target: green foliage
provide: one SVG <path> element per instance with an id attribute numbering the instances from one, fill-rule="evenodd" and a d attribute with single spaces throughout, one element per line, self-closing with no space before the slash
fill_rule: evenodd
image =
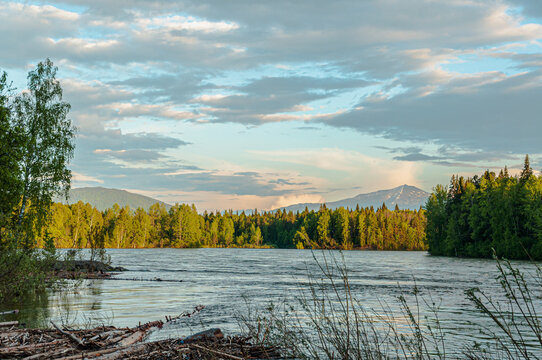
<path id="1" fill-rule="evenodd" d="M 317 212 L 307 210 L 296 214 L 279 210 L 275 212 L 258 212 L 248 215 L 244 213 L 221 212 L 199 214 L 193 205 L 177 204 L 167 212 L 163 204 L 155 204 L 146 211 L 141 208 L 133 210 L 128 207 L 121 208 L 117 205 L 102 212 L 88 204 L 78 203 L 72 205 L 54 204 L 51 209 L 51 220 L 46 229 L 54 239 L 56 247 L 93 247 L 96 230 L 101 234 L 103 246 L 115 248 L 174 247 L 253 247 L 357 249 L 362 248 L 386 250 L 426 250 L 425 237 L 425 211 L 375 209 L 370 208 L 351 210 L 340 208 L 333 210 L 323 207 Z M 39 238 L 38 245 L 43 247 L 43 241 Z"/>
<path id="2" fill-rule="evenodd" d="M 319 210 L 317 218 L 317 234 L 316 239 L 318 243 L 323 247 L 327 246 L 330 239 L 329 237 L 329 233 L 330 217 L 329 212 L 325 206 Z"/>
<path id="3" fill-rule="evenodd" d="M 28 90 L 14 96 L 7 82 L 7 77 L 4 72 L 0 78 L 0 197 L 0 229 L 2 236 L 1 243 L 3 247 L 19 247 L 30 248 L 34 246 L 35 235 L 39 234 L 48 217 L 52 196 L 64 193 L 70 188 L 71 173 L 67 168 L 67 164 L 73 155 L 74 146 L 73 141 L 75 131 L 67 115 L 71 106 L 62 100 L 62 89 L 56 77 L 57 69 L 48 58 L 28 74 Z M 8 233 L 13 233 L 17 235 L 8 238 L 16 244 L 6 244 Z"/>
<path id="4" fill-rule="evenodd" d="M 67 168 L 67 164 L 73 155 L 75 130 L 67 116 L 71 106 L 62 100 L 62 89 L 56 77 L 57 69 L 48 58 L 28 74 L 28 91 L 17 96 L 14 103 L 14 121 L 17 127 L 23 128 L 24 140 L 22 144 L 22 159 L 20 163 L 20 174 L 23 184 L 20 204 L 18 210 L 18 226 L 24 230 L 18 234 L 25 241 L 21 246 L 29 247 L 35 233 L 39 231 L 47 219 L 49 209 L 54 195 L 66 194 L 70 187 L 71 171 Z"/>
<path id="5" fill-rule="evenodd" d="M 54 253 L 50 247 L 47 252 L 39 249 L 5 249 L 0 252 L 0 302 L 12 302 L 22 298 L 42 293 L 45 288 L 50 285 L 53 278 L 53 265 L 56 260 Z"/>
<path id="6" fill-rule="evenodd" d="M 46 231 L 44 236 L 43 243 L 43 249 L 45 253 L 46 254 L 52 257 L 56 256 L 56 249 L 54 245 L 54 241 L 52 237 L 50 236 L 49 232 Z"/>
<path id="7" fill-rule="evenodd" d="M 7 75 L 5 72 L 0 75 L 0 190 L 0 247 L 5 246 L 7 233 L 13 220 L 13 213 L 20 199 L 20 194 L 23 187 L 19 165 L 22 158 L 22 154 L 23 132 L 21 127 L 14 123 L 12 112 L 12 107 L 9 101 L 12 94 L 12 90 L 7 80 Z"/>
<path id="8" fill-rule="evenodd" d="M 442 247 L 446 238 L 447 224 L 447 214 L 445 210 L 445 205 L 447 197 L 446 189 L 441 185 L 437 185 L 434 190 L 434 191 L 430 196 L 426 205 L 427 223 L 426 233 L 429 250 L 433 253 L 442 253 L 443 251 Z"/>
<path id="9" fill-rule="evenodd" d="M 28 89 L 16 95 L 9 84 L 5 72 L 0 74 L 0 300 L 12 300 L 30 292 L 38 292 L 51 283 L 53 263 L 56 259 L 52 233 L 42 231 L 48 220 L 53 196 L 66 193 L 70 186 L 71 174 L 66 165 L 73 155 L 74 147 L 73 140 L 75 131 L 67 115 L 71 106 L 62 100 L 62 89 L 56 77 L 57 69 L 48 58 L 28 74 Z M 36 240 L 39 236 L 44 250 L 35 250 Z"/>
<path id="10" fill-rule="evenodd" d="M 494 248 L 497 256 L 512 259 L 542 259 L 542 177 L 533 175 L 528 156 L 526 156 L 523 170 L 519 176 L 510 176 L 506 168 L 497 176 L 491 172 L 487 171 L 479 177 L 467 178 L 453 176 L 447 189 L 440 185 L 435 188 L 426 205 L 427 217 L 427 237 L 430 253 L 436 255 L 474 257 L 492 257 Z"/>

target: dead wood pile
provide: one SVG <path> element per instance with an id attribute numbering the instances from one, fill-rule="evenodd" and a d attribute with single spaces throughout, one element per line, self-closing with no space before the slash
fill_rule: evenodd
<path id="1" fill-rule="evenodd" d="M 53 266 L 53 272 L 56 277 L 67 279 L 112 279 L 111 275 L 119 272 L 126 271 L 126 269 L 121 267 L 114 267 L 99 261 L 81 260 L 73 260 L 71 261 L 57 261 Z"/>
<path id="2" fill-rule="evenodd" d="M 173 322 L 179 318 L 166 318 L 166 322 L 156 321 L 132 328 L 118 328 L 110 326 L 104 326 L 91 329 L 79 330 L 62 329 L 52 322 L 53 329 L 23 329 L 17 328 L 15 322 L 0 327 L 0 359 L 61 359 L 65 360 L 88 359 L 100 360 L 127 359 L 229 359 L 235 360 L 244 359 L 268 359 L 281 357 L 277 349 L 251 344 L 249 338 L 239 337 L 225 337 L 219 329 L 212 329 L 181 339 L 171 339 L 149 342 L 144 342 L 145 338 L 153 331 L 162 327 L 169 322 Z"/>

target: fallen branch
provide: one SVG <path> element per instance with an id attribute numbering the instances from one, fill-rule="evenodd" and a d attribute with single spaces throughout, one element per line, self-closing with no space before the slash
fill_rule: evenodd
<path id="1" fill-rule="evenodd" d="M 29 352 L 36 349 L 43 348 L 51 346 L 55 346 L 63 342 L 62 340 L 56 340 L 48 343 L 36 344 L 25 345 L 14 347 L 8 347 L 0 348 L 0 355 L 1 355 L 20 352 L 23 353 Z"/>
<path id="2" fill-rule="evenodd" d="M 145 348 L 146 348 L 146 344 L 136 344 L 138 345 L 133 345 L 125 347 L 121 349 L 117 349 L 117 351 L 99 357 L 98 359 L 103 360 L 107 360 L 124 359 L 129 358 L 129 356 L 133 355 L 142 351 L 146 353 Z"/>
<path id="3" fill-rule="evenodd" d="M 70 333 L 64 331 L 57 326 L 54 322 L 50 321 L 53 326 L 62 334 L 67 336 L 73 340 L 78 343 L 78 345 L 84 348 L 85 347 L 86 347 L 85 343 L 74 335 Z"/>
<path id="4" fill-rule="evenodd" d="M 83 358 L 85 359 L 101 357 L 108 354 L 116 352 L 124 349 L 128 347 L 123 348 L 119 347 L 115 347 L 113 348 L 103 349 L 91 352 L 84 353 L 66 357 L 64 357 L 57 360 L 77 360 Z"/>
<path id="5" fill-rule="evenodd" d="M 131 345 L 138 342 L 142 341 L 146 334 L 146 331 L 141 331 L 141 330 L 135 332 L 129 336 L 121 340 L 118 344 L 118 346 L 123 347 Z"/>
<path id="6" fill-rule="evenodd" d="M 174 323 L 179 320 L 185 317 L 189 317 L 189 318 L 198 314 L 206 307 L 203 305 L 197 305 L 192 312 L 184 312 L 175 317 L 167 316 L 166 317 L 166 321 L 169 325 L 169 323 Z"/>
<path id="7" fill-rule="evenodd" d="M 197 349 L 211 353 L 216 355 L 234 360 L 245 360 L 244 358 L 235 356 L 230 354 L 207 348 L 206 347 L 195 344 L 190 344 L 189 347 L 193 347 Z"/>
<path id="8" fill-rule="evenodd" d="M 16 326 L 20 323 L 17 321 L 10 321 L 8 322 L 0 322 L 0 327 L 9 327 Z"/>
<path id="9" fill-rule="evenodd" d="M 0 312 L 0 316 L 6 315 L 17 314 L 19 313 L 19 310 L 10 310 L 12 311 L 8 311 Z"/>
<path id="10" fill-rule="evenodd" d="M 57 349 L 53 349 L 53 351 L 49 351 L 49 352 L 35 354 L 28 357 L 23 358 L 23 360 L 27 360 L 46 359 L 50 359 L 57 356 L 62 355 L 67 352 L 73 351 L 73 349 L 67 348 L 59 350 Z"/>

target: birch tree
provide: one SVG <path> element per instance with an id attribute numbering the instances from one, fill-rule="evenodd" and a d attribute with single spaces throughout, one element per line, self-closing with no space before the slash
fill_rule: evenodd
<path id="1" fill-rule="evenodd" d="M 48 58 L 27 75 L 28 89 L 15 98 L 14 109 L 15 125 L 23 130 L 22 157 L 20 165 L 20 178 L 22 182 L 22 190 L 20 203 L 17 213 L 20 247 L 33 247 L 34 236 L 41 228 L 46 220 L 53 196 L 58 195 L 66 195 L 70 188 L 71 172 L 66 166 L 73 156 L 75 129 L 68 117 L 70 105 L 62 99 L 63 92 L 59 82 L 56 78 L 57 69 Z"/>

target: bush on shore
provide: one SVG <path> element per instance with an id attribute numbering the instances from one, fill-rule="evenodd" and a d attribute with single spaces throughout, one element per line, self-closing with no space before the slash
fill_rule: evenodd
<path id="1" fill-rule="evenodd" d="M 16 302 L 27 296 L 42 293 L 46 288 L 54 283 L 54 265 L 58 258 L 53 248 L 35 249 L 5 248 L 0 251 L 0 302 Z"/>

